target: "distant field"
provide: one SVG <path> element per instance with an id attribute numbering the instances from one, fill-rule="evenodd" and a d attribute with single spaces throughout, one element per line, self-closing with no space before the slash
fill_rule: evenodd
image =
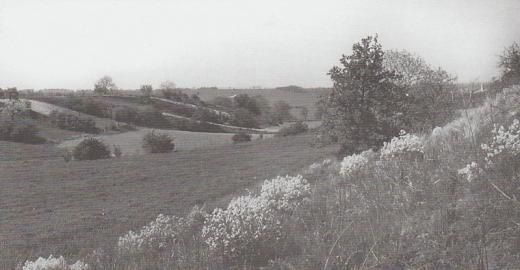
<path id="1" fill-rule="evenodd" d="M 167 154 L 132 156 L 116 159 L 65 163 L 60 157 L 48 154 L 46 149 L 41 149 L 41 159 L 29 159 L 25 161 L 0 161 L 0 216 L 3 220 L 0 224 L 0 261 L 9 260 L 23 261 L 29 256 L 47 256 L 51 253 L 69 256 L 86 253 L 95 247 L 116 244 L 117 237 L 148 222 L 160 213 L 181 215 L 197 203 L 206 203 L 207 209 L 224 202 L 230 195 L 239 193 L 265 179 L 298 171 L 316 161 L 332 155 L 335 147 L 313 148 L 308 144 L 313 140 L 311 135 L 277 138 L 237 145 L 232 145 Z M 12 149 L 12 144 L 1 147 Z"/>
<path id="2" fill-rule="evenodd" d="M 328 90 L 322 89 L 304 89 L 300 92 L 289 91 L 273 89 L 199 89 L 201 90 L 194 89 L 192 90 L 182 90 L 188 94 L 198 94 L 203 101 L 208 101 L 218 96 L 230 96 L 238 94 L 247 94 L 251 96 L 261 95 L 271 102 L 271 104 L 280 100 L 284 100 L 294 107 L 306 107 L 309 111 L 309 119 L 314 119 L 314 114 L 316 110 L 316 106 L 315 105 L 319 98 L 322 94 L 328 93 Z M 295 108 L 292 113 L 298 116 L 299 111 Z"/>

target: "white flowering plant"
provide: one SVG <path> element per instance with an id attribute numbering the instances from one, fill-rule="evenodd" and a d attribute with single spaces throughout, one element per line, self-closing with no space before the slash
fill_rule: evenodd
<path id="1" fill-rule="evenodd" d="M 63 256 L 57 257 L 51 255 L 47 258 L 40 257 L 34 261 L 26 261 L 23 266 L 22 270 L 89 270 L 89 266 L 81 261 L 78 260 L 76 263 L 69 265 Z"/>
<path id="2" fill-rule="evenodd" d="M 226 260 L 232 263 L 247 261 L 256 256 L 256 259 L 270 257 L 275 249 L 276 243 L 284 238 L 284 221 L 302 204 L 304 200 L 310 196 L 310 185 L 301 175 L 280 177 L 265 181 L 258 195 L 250 194 L 233 199 L 225 209 L 216 208 L 205 222 L 202 233 L 204 239 L 210 249 L 218 253 Z"/>
<path id="3" fill-rule="evenodd" d="M 423 139 L 416 135 L 410 134 L 403 130 L 401 130 L 398 137 L 395 137 L 388 143 L 385 142 L 381 150 L 380 158 L 385 160 L 389 160 L 397 158 L 412 159 L 422 159 L 424 152 L 424 143 Z"/>
<path id="4" fill-rule="evenodd" d="M 370 157 L 371 157 L 374 152 L 372 150 L 368 150 L 359 154 L 355 154 L 348 156 L 344 157 L 340 164 L 340 168 L 339 173 L 341 176 L 348 177 L 352 177 L 366 166 L 369 162 Z"/>
<path id="5" fill-rule="evenodd" d="M 118 251 L 122 254 L 137 254 L 145 252 L 149 252 L 153 250 L 157 251 L 161 251 L 172 247 L 179 236 L 184 220 L 175 216 L 169 216 L 160 214 L 156 219 L 145 226 L 138 232 L 130 231 L 125 235 L 119 238 L 118 245 L 117 243 Z"/>
<path id="6" fill-rule="evenodd" d="M 488 167 L 492 166 L 502 159 L 517 159 L 520 154 L 520 122 L 518 119 L 514 119 L 511 125 L 507 129 L 503 126 L 497 127 L 496 125 L 492 131 L 493 136 L 492 140 L 490 144 L 482 144 L 481 147 L 486 153 L 485 160 Z"/>

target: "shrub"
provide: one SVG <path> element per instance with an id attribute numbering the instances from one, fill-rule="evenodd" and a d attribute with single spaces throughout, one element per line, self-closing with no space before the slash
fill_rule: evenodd
<path id="1" fill-rule="evenodd" d="M 46 140 L 38 135 L 38 129 L 32 122 L 28 120 L 23 119 L 21 120 L 16 120 L 0 121 L 0 140 L 11 141 L 16 142 L 37 144 L 46 142 Z"/>
<path id="2" fill-rule="evenodd" d="M 287 248 L 286 242 L 288 234 L 286 223 L 288 218 L 310 195 L 310 186 L 302 176 L 288 176 L 280 177 L 265 181 L 258 195 L 251 194 L 233 199 L 226 209 L 217 208 L 207 218 L 202 231 L 203 237 L 211 250 L 222 256 L 227 265 L 236 265 L 246 262 L 254 264 L 263 264 L 277 256 Z"/>
<path id="3" fill-rule="evenodd" d="M 242 108 L 240 108 L 233 113 L 233 116 L 230 122 L 233 125 L 241 127 L 254 128 L 258 127 L 258 122 L 254 114 L 249 111 L 249 110 Z"/>
<path id="4" fill-rule="evenodd" d="M 22 269 L 23 270 L 88 270 L 89 268 L 88 264 L 86 264 L 79 260 L 75 263 L 71 265 L 68 265 L 65 259 L 61 256 L 57 258 L 51 255 L 47 258 L 40 257 L 35 261 L 26 261 Z"/>
<path id="5" fill-rule="evenodd" d="M 253 137 L 249 134 L 245 132 L 241 132 L 234 134 L 232 137 L 232 141 L 235 143 L 246 142 L 250 142 L 252 138 Z"/>
<path id="6" fill-rule="evenodd" d="M 99 133 L 99 129 L 96 126 L 95 121 L 91 118 L 79 117 L 75 115 L 67 113 L 62 112 L 52 111 L 49 116 L 51 123 L 57 126 L 58 128 L 63 129 L 91 133 Z"/>
<path id="7" fill-rule="evenodd" d="M 77 160 L 88 160 L 105 159 L 110 157 L 110 150 L 108 146 L 101 141 L 95 138 L 86 138 L 76 146 L 73 151 L 73 157 Z"/>
<path id="8" fill-rule="evenodd" d="M 285 137 L 286 136 L 291 136 L 307 132 L 308 130 L 308 125 L 300 121 L 299 121 L 295 123 L 294 123 L 287 127 L 284 127 L 280 129 L 277 135 Z"/>
<path id="9" fill-rule="evenodd" d="M 117 145 L 113 145 L 113 150 L 114 148 L 113 152 L 115 157 L 121 157 L 122 155 L 122 151 L 121 147 Z"/>
<path id="10" fill-rule="evenodd" d="M 167 153 L 172 152 L 175 146 L 173 142 L 173 138 L 171 138 L 168 134 L 164 133 L 156 133 L 152 131 L 148 133 L 143 137 L 143 147 L 147 152 L 152 153 Z"/>
<path id="11" fill-rule="evenodd" d="M 422 139 L 417 136 L 412 134 L 408 134 L 402 129 L 399 136 L 392 139 L 390 143 L 385 142 L 381 150 L 381 159 L 404 158 L 409 158 L 413 159 L 422 158 L 424 152 L 423 147 L 424 143 Z"/>

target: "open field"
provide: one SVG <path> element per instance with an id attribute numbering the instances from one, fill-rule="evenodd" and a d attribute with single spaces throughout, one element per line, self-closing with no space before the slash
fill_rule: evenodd
<path id="1" fill-rule="evenodd" d="M 117 237 L 129 230 L 138 228 L 159 214 L 183 214 L 195 204 L 206 204 L 208 208 L 225 201 L 232 194 L 240 193 L 263 180 L 279 175 L 292 174 L 314 162 L 331 155 L 336 147 L 314 148 L 309 145 L 313 138 L 311 135 L 272 139 L 237 145 L 232 145 L 167 154 L 132 156 L 116 159 L 66 163 L 59 157 L 48 154 L 42 159 L 30 159 L 24 155 L 24 161 L 3 161 L 0 165 L 1 176 L 0 181 L 0 200 L 2 221 L 0 228 L 1 261 L 11 254 L 16 254 L 21 262 L 28 256 L 47 256 L 51 254 L 75 255 L 87 252 L 92 248 L 115 243 Z"/>
<path id="2" fill-rule="evenodd" d="M 155 131 L 168 134 L 174 138 L 174 142 L 176 146 L 176 150 L 182 151 L 196 149 L 219 146 L 232 144 L 231 137 L 235 134 L 231 133 L 218 133 L 196 132 L 173 130 L 155 129 Z M 108 145 L 116 145 L 120 146 L 123 152 L 123 155 L 136 154 L 143 154 L 142 143 L 143 136 L 154 129 L 143 128 L 139 130 L 116 134 L 98 135 L 93 137 L 99 138 Z M 84 136 L 66 140 L 64 140 L 58 147 L 67 148 L 72 148 L 81 142 L 84 138 Z M 253 135 L 253 139 L 259 138 L 257 134 Z M 264 135 L 264 138 L 266 138 L 273 135 Z"/>

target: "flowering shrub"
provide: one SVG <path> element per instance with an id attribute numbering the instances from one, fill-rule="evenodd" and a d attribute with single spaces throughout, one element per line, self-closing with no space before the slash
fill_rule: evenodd
<path id="1" fill-rule="evenodd" d="M 419 137 L 412 134 L 408 134 L 402 129 L 399 136 L 392 139 L 390 143 L 384 143 L 384 144 L 381 150 L 381 159 L 391 159 L 399 157 L 409 158 L 416 159 L 420 157 L 424 154 L 424 149 L 423 151 L 424 144 L 423 140 Z"/>
<path id="2" fill-rule="evenodd" d="M 122 237 L 120 237 L 117 245 L 120 253 L 125 254 L 135 254 L 153 250 L 163 250 L 173 245 L 179 234 L 180 229 L 185 221 L 181 218 L 178 218 L 174 216 L 168 216 L 160 214 L 156 219 L 145 226 L 138 232 L 131 231 Z"/>
<path id="3" fill-rule="evenodd" d="M 339 174 L 345 177 L 350 177 L 352 176 L 366 165 L 369 161 L 369 155 L 374 152 L 371 151 L 370 149 L 359 154 L 355 154 L 348 156 L 345 157 L 342 161 L 340 165 L 340 169 Z"/>
<path id="4" fill-rule="evenodd" d="M 482 170 L 476 162 L 472 162 L 472 163 L 465 165 L 467 166 L 463 168 L 459 170 L 458 169 L 458 174 L 465 177 L 469 182 L 470 182 L 477 178 L 478 176 L 482 171 Z"/>
<path id="5" fill-rule="evenodd" d="M 492 141 L 490 145 L 482 144 L 481 147 L 486 153 L 485 161 L 487 166 L 492 166 L 500 159 L 506 158 L 507 159 L 517 157 L 520 153 L 520 123 L 518 119 L 514 119 L 512 124 L 508 127 L 507 131 L 502 125 L 498 128 L 495 126 L 491 133 L 494 134 Z"/>
<path id="6" fill-rule="evenodd" d="M 210 248 L 229 260 L 237 262 L 247 261 L 253 257 L 260 258 L 264 256 L 269 257 L 277 243 L 284 237 L 284 221 L 304 200 L 310 196 L 310 186 L 302 176 L 288 176 L 264 181 L 259 195 L 250 194 L 233 199 L 225 209 L 216 208 L 204 224 L 202 235 Z"/>
<path id="7" fill-rule="evenodd" d="M 48 258 L 44 258 L 40 257 L 35 261 L 26 261 L 22 269 L 25 270 L 88 270 L 90 266 L 78 260 L 77 262 L 71 265 L 68 265 L 65 259 L 61 256 L 58 258 L 53 257 L 51 254 Z"/>

